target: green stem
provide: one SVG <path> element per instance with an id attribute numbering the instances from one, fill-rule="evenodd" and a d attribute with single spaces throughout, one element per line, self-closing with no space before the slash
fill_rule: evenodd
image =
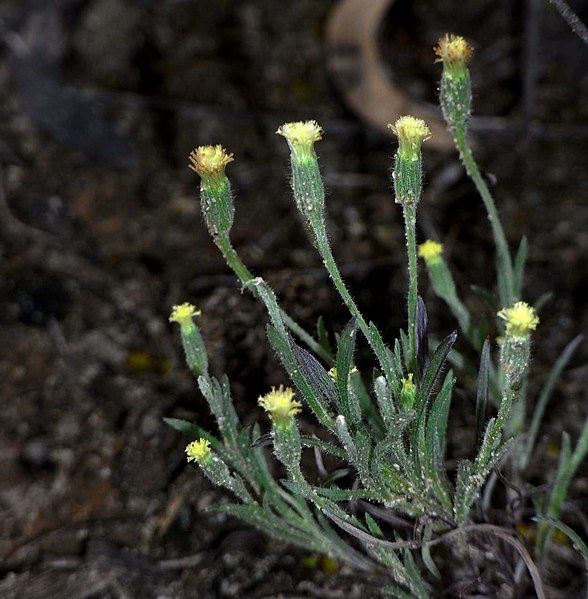
<path id="1" fill-rule="evenodd" d="M 378 345 L 373 336 L 372 331 L 360 311 L 348 290 L 343 280 L 331 250 L 324 223 L 324 216 L 320 215 L 316 215 L 313 219 L 309 221 L 314 233 L 316 242 L 316 246 L 324 262 L 326 268 L 338 292 L 351 313 L 356 319 L 359 327 L 375 354 L 386 378 L 389 384 L 392 384 L 391 377 L 391 372 L 389 366 L 384 362 L 384 358 L 379 350 Z"/>
<path id="2" fill-rule="evenodd" d="M 329 244 L 326 230 L 323 223 L 318 219 L 314 219 L 315 222 L 311 222 L 312 228 L 315 235 L 317 249 L 323 259 L 326 268 L 338 292 L 351 313 L 356 319 L 359 327 L 371 344 L 371 333 L 368 325 L 348 290 L 342 278 Z"/>
<path id="3" fill-rule="evenodd" d="M 215 242 L 227 263 L 237 276 L 243 286 L 255 278 L 251 272 L 242 261 L 233 246 L 227 234 L 222 234 L 215 237 Z M 313 351 L 325 361 L 329 365 L 333 364 L 333 359 L 330 355 L 321 345 L 287 314 L 280 308 L 281 315 L 284 322 L 289 329 Z M 248 287 L 255 294 L 255 287 Z"/>
<path id="4" fill-rule="evenodd" d="M 411 202 L 405 202 L 403 206 L 407 247 L 408 259 L 409 285 L 408 290 L 408 320 L 409 352 L 410 356 L 409 360 L 410 370 L 414 372 L 416 364 L 416 319 L 418 288 L 417 254 L 416 239 L 416 223 L 415 204 Z"/>
<path id="5" fill-rule="evenodd" d="M 467 172 L 474 183 L 485 205 L 491 225 L 497 250 L 497 268 L 500 274 L 504 277 L 505 285 L 504 293 L 501 298 L 503 306 L 510 306 L 513 302 L 513 297 L 516 292 L 514 282 L 512 262 L 505 234 L 493 199 L 488 187 L 481 174 L 467 141 L 465 125 L 456 125 L 455 130 L 455 142 Z"/>

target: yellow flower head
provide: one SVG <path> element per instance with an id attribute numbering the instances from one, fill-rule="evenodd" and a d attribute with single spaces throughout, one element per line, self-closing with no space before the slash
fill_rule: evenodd
<path id="1" fill-rule="evenodd" d="M 443 251 L 443 246 L 442 244 L 432 240 L 428 240 L 419 245 L 418 252 L 418 256 L 422 258 L 428 266 L 439 261 L 442 255 Z"/>
<path id="2" fill-rule="evenodd" d="M 170 322 L 175 322 L 181 325 L 185 325 L 191 323 L 194 316 L 200 316 L 201 311 L 195 309 L 194 305 L 186 302 L 182 304 L 174 306 L 169 319 Z"/>
<path id="3" fill-rule="evenodd" d="M 304 150 L 309 150 L 316 142 L 321 140 L 323 131 L 321 127 L 313 120 L 302 121 L 286 123 L 279 127 L 276 133 L 285 137 L 292 148 Z"/>
<path id="4" fill-rule="evenodd" d="M 457 72 L 464 71 L 473 54 L 473 49 L 466 41 L 463 37 L 450 34 L 445 34 L 439 41 L 433 50 L 437 56 L 436 62 L 442 62 L 451 71 Z"/>
<path id="5" fill-rule="evenodd" d="M 529 306 L 526 302 L 520 301 L 514 304 L 511 308 L 505 308 L 498 312 L 498 316 L 502 319 L 506 321 L 506 331 L 508 336 L 519 338 L 525 338 L 529 335 L 531 331 L 535 330 L 539 323 L 539 319 L 533 307 Z"/>
<path id="6" fill-rule="evenodd" d="M 301 411 L 301 406 L 300 402 L 293 400 L 294 394 L 291 388 L 281 385 L 276 389 L 274 386 L 270 392 L 263 396 L 259 397 L 258 403 L 269 415 L 272 420 L 278 424 L 286 424 L 297 414 Z"/>
<path id="7" fill-rule="evenodd" d="M 412 116 L 402 116 L 396 121 L 394 125 L 388 123 L 388 126 L 398 138 L 399 142 L 399 150 L 406 158 L 418 158 L 422 143 L 431 137 L 431 133 L 425 121 Z"/>
<path id="8" fill-rule="evenodd" d="M 224 172 L 226 165 L 234 160 L 232 153 L 228 153 L 221 145 L 208 145 L 206 146 L 201 146 L 192 151 L 189 157 L 190 163 L 187 167 L 196 172 L 202 177 L 215 175 Z"/>
<path id="9" fill-rule="evenodd" d="M 201 437 L 199 440 L 189 443 L 186 447 L 187 461 L 189 462 L 206 463 L 210 458 L 212 454 L 209 441 Z"/>

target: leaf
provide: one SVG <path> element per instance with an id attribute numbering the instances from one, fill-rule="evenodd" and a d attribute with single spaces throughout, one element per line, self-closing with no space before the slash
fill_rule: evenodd
<path id="1" fill-rule="evenodd" d="M 429 397 L 444 365 L 446 359 L 457 337 L 457 332 L 454 331 L 438 346 L 424 375 L 423 380 L 418 390 L 417 399 L 415 408 L 417 416 L 412 432 L 411 437 L 414 464 L 418 471 L 422 471 L 424 456 L 422 452 L 422 441 L 425 435 L 426 416 Z"/>
<path id="2" fill-rule="evenodd" d="M 527 441 L 522 452 L 520 465 L 521 469 L 525 469 L 529 462 L 530 458 L 534 451 L 538 433 L 548 403 L 551 397 L 556 384 L 560 377 L 562 372 L 569 362 L 583 338 L 583 335 L 578 335 L 563 350 L 550 372 L 546 382 L 541 391 L 535 408 L 527 437 Z"/>
<path id="3" fill-rule="evenodd" d="M 400 344 L 402 352 L 403 357 L 404 369 L 408 371 L 411 370 L 410 363 L 410 345 L 409 338 L 402 328 L 399 332 L 400 340 Z"/>
<path id="4" fill-rule="evenodd" d="M 348 457 L 347 453 L 342 449 L 332 444 L 322 440 L 313 436 L 309 436 L 301 435 L 301 441 L 303 446 L 317 447 L 319 449 L 330 454 L 340 458 L 346 460 Z"/>
<path id="5" fill-rule="evenodd" d="M 424 455 L 427 479 L 431 482 L 434 495 L 448 513 L 452 512 L 451 491 L 451 486 L 446 473 L 444 460 L 445 454 L 446 432 L 453 387 L 455 380 L 451 371 L 447 375 L 444 383 L 433 404 L 427 421 L 424 448 L 420 448 Z"/>
<path id="6" fill-rule="evenodd" d="M 287 541 L 306 549 L 310 547 L 316 546 L 311 536 L 293 527 L 288 525 L 287 521 L 276 518 L 269 515 L 267 510 L 263 510 L 260 506 L 256 505 L 226 504 L 207 506 L 206 511 L 210 511 L 226 513 L 241 520 L 265 533 L 281 540 Z"/>
<path id="7" fill-rule="evenodd" d="M 250 445 L 251 448 L 255 448 L 268 446 L 273 445 L 273 437 L 271 433 L 265 433 L 254 440 Z"/>
<path id="8" fill-rule="evenodd" d="M 323 497 L 329 498 L 333 501 L 352 501 L 360 499 L 370 499 L 378 502 L 378 497 L 374 492 L 364 489 L 342 489 L 336 488 L 314 487 L 313 488 L 316 492 Z"/>
<path id="9" fill-rule="evenodd" d="M 305 379 L 300 373 L 298 369 L 298 365 L 288 341 L 276 328 L 268 324 L 267 327 L 267 335 L 274 350 L 278 356 L 291 379 L 301 393 L 306 402 L 316 416 L 320 423 L 328 429 L 334 431 L 334 422 L 327 405 L 322 400 L 320 396 L 315 398 Z"/>
<path id="10" fill-rule="evenodd" d="M 325 326 L 322 314 L 317 321 L 317 335 L 320 346 L 323 348 L 328 355 L 332 355 L 332 350 L 331 345 L 329 339 L 328 333 Z"/>
<path id="11" fill-rule="evenodd" d="M 366 523 L 371 534 L 377 538 L 384 539 L 384 535 L 380 528 L 376 522 L 369 513 L 365 512 L 364 516 Z"/>
<path id="12" fill-rule="evenodd" d="M 551 292 L 546 292 L 539 297 L 534 304 L 534 308 L 537 313 L 539 313 L 543 307 L 545 305 L 550 302 L 553 298 L 555 293 Z"/>
<path id="13" fill-rule="evenodd" d="M 561 521 L 542 517 L 531 518 L 537 522 L 546 523 L 558 529 L 567 536 L 572 542 L 574 546 L 581 554 L 584 559 L 587 569 L 588 567 L 588 546 L 578 534 L 572 529 Z"/>
<path id="14" fill-rule="evenodd" d="M 528 244 L 527 237 L 523 235 L 514 261 L 513 274 L 514 278 L 513 285 L 514 285 L 513 294 L 515 298 L 519 298 L 521 293 L 523 281 L 524 271 L 526 263 L 528 250 Z"/>
<path id="15" fill-rule="evenodd" d="M 350 397 L 349 390 L 349 376 L 352 369 L 356 338 L 357 328 L 357 322 L 356 318 L 352 318 L 343 331 L 339 338 L 338 344 L 336 364 L 337 372 L 337 378 L 336 382 L 341 400 L 342 413 L 353 422 L 359 422 L 361 419 L 361 414 L 358 402 L 356 397 Z"/>
<path id="16" fill-rule="evenodd" d="M 322 396 L 324 400 L 334 406 L 340 413 L 341 407 L 335 384 L 327 372 L 318 361 L 307 351 L 300 347 L 292 340 L 290 340 L 290 345 L 300 373 L 304 379 L 316 401 Z"/>
<path id="17" fill-rule="evenodd" d="M 288 338 L 287 332 L 275 295 L 273 291 L 262 278 L 258 277 L 247 281 L 243 287 L 249 287 L 258 294 L 266 306 L 272 324 L 276 330 L 280 333 L 283 338 Z"/>
<path id="18" fill-rule="evenodd" d="M 429 361 L 428 332 L 428 318 L 426 308 L 423 300 L 421 296 L 418 296 L 415 327 L 416 355 L 419 380 L 422 380 L 423 375 L 428 365 Z"/>
<path id="19" fill-rule="evenodd" d="M 379 362 L 384 372 L 383 373 L 390 384 L 393 385 L 395 378 L 393 372 L 392 362 L 388 351 L 374 322 L 369 324 L 369 328 L 373 346 Z"/>
<path id="20" fill-rule="evenodd" d="M 382 417 L 386 426 L 389 427 L 395 415 L 393 404 L 392 392 L 388 384 L 383 376 L 378 376 L 374 382 L 374 392 L 376 396 Z"/>
<path id="21" fill-rule="evenodd" d="M 353 536 L 369 546 L 381 546 L 393 550 L 397 550 L 403 548 L 418 548 L 419 543 L 415 541 L 404 541 L 392 542 L 382 539 L 376 537 L 353 525 L 339 517 L 328 511 L 323 512 L 338 526 Z"/>
<path id="22" fill-rule="evenodd" d="M 441 575 L 431 555 L 431 549 L 427 542 L 431 540 L 432 534 L 432 525 L 429 521 L 425 525 L 423 536 L 423 544 L 421 550 L 421 554 L 423 562 L 431 574 L 437 579 L 441 579 Z"/>
<path id="23" fill-rule="evenodd" d="M 476 403 L 476 427 L 475 438 L 478 445 L 481 443 L 487 409 L 489 381 L 490 353 L 490 343 L 487 338 L 483 345 L 480 360 L 480 364 L 478 373 Z"/>
<path id="24" fill-rule="evenodd" d="M 424 409 L 428 399 L 445 363 L 446 359 L 454 344 L 457 338 L 457 333 L 455 330 L 443 340 L 436 349 L 429 365 L 424 374 L 422 383 L 420 386 L 418 396 L 418 406 L 420 410 Z"/>
<path id="25" fill-rule="evenodd" d="M 239 426 L 238 418 L 231 400 L 230 389 L 228 379 L 225 374 L 221 381 L 208 375 L 201 375 L 198 379 L 198 384 L 201 392 L 206 399 L 215 418 L 220 432 L 227 440 L 229 445 L 233 447 L 238 447 L 238 435 L 237 430 Z"/>

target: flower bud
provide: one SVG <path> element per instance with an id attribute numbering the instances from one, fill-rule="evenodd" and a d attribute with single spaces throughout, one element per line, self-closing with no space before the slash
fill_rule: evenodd
<path id="1" fill-rule="evenodd" d="M 528 367 L 530 352 L 530 343 L 531 331 L 535 330 L 539 321 L 534 309 L 523 301 L 515 303 L 511 308 L 504 308 L 497 315 L 506 322 L 506 333 L 501 342 L 500 362 L 501 370 L 505 377 L 507 386 L 517 386 Z"/>
<path id="2" fill-rule="evenodd" d="M 446 33 L 439 41 L 434 50 L 437 57 L 436 62 L 443 62 L 443 71 L 440 88 L 440 102 L 445 120 L 450 127 L 466 124 L 471 112 L 471 87 L 469 71 L 467 65 L 473 53 L 472 47 L 461 37 Z"/>
<path id="3" fill-rule="evenodd" d="M 216 236 L 230 232 L 234 217 L 234 206 L 230 183 L 225 174 L 225 166 L 233 161 L 233 155 L 228 153 L 221 145 L 215 146 L 201 146 L 194 150 L 189 157 L 190 161 L 189 168 L 199 174 L 201 178 L 200 190 L 201 194 L 201 206 L 206 223 L 211 235 Z"/>
<path id="4" fill-rule="evenodd" d="M 402 204 L 415 204 L 420 197 L 422 180 L 421 147 L 423 142 L 430 138 L 430 131 L 424 121 L 411 116 L 403 116 L 397 120 L 394 126 L 388 125 L 398 138 L 399 145 L 395 158 L 395 165 L 393 174 L 396 202 Z"/>
<path id="5" fill-rule="evenodd" d="M 499 318 L 503 319 L 506 323 L 506 331 L 507 335 L 513 338 L 524 339 L 528 338 L 531 332 L 536 329 L 539 323 L 539 319 L 534 309 L 525 302 L 521 301 L 515 303 L 513 307 L 502 309 L 498 314 Z"/>
<path id="6" fill-rule="evenodd" d="M 427 240 L 419 246 L 418 252 L 418 256 L 422 258 L 425 262 L 428 267 L 441 261 L 443 252 L 443 246 L 441 243 L 431 240 Z"/>
<path id="7" fill-rule="evenodd" d="M 199 440 L 189 443 L 186 448 L 187 461 L 198 463 L 205 475 L 216 485 L 224 487 L 230 490 L 234 493 L 245 503 L 249 503 L 253 501 L 249 492 L 245 486 L 242 480 L 238 475 L 232 476 L 227 464 L 218 456 L 211 451 L 209 441 L 201 437 Z"/>
<path id="8" fill-rule="evenodd" d="M 292 186 L 297 207 L 307 219 L 312 220 L 316 216 L 322 219 L 324 208 L 324 189 L 317 158 L 314 148 L 314 144 L 322 139 L 322 130 L 316 121 L 312 121 L 287 123 L 278 128 L 276 133 L 283 136 L 287 140 L 290 150 L 291 156 Z"/>
<path id="9" fill-rule="evenodd" d="M 291 388 L 280 385 L 277 389 L 273 386 L 271 391 L 258 399 L 258 403 L 269 415 L 274 424 L 278 426 L 288 426 L 292 421 L 294 416 L 301 411 L 301 405 L 299 401 L 294 400 L 294 393 Z"/>
<path id="10" fill-rule="evenodd" d="M 209 441 L 201 437 L 199 440 L 191 442 L 186 447 L 187 461 L 202 464 L 208 463 L 212 458 L 212 453 Z"/>
<path id="11" fill-rule="evenodd" d="M 434 50 L 437 57 L 436 62 L 442 62 L 444 67 L 450 76 L 457 78 L 465 75 L 467 71 L 467 66 L 473 54 L 473 49 L 466 41 L 463 37 L 450 34 L 446 34 L 439 41 Z"/>
<path id="12" fill-rule="evenodd" d="M 197 377 L 207 372 L 208 368 L 208 360 L 205 346 L 198 328 L 193 321 L 193 316 L 200 316 L 201 312 L 196 310 L 192 304 L 188 303 L 184 303 L 179 305 L 174 306 L 171 314 L 169 318 L 170 322 L 175 322 L 179 324 L 184 351 L 187 365 Z"/>
<path id="13" fill-rule="evenodd" d="M 431 137 L 430 131 L 424 120 L 409 116 L 403 116 L 397 120 L 394 125 L 388 123 L 388 126 L 398 138 L 399 144 L 398 152 L 407 160 L 419 160 L 422 143 Z"/>
<path id="14" fill-rule="evenodd" d="M 293 400 L 294 394 L 291 388 L 281 386 L 277 389 L 273 386 L 271 392 L 259 398 L 258 402 L 268 413 L 273 424 L 272 434 L 274 442 L 274 448 L 276 456 L 287 468 L 296 470 L 300 462 L 301 456 L 301 438 L 294 418 L 301 410 L 301 404 L 297 401 Z"/>
<path id="15" fill-rule="evenodd" d="M 400 399 L 400 403 L 403 409 L 408 410 L 412 409 L 415 403 L 416 399 L 416 387 L 413 381 L 413 373 L 409 373 L 407 377 L 402 379 L 402 383 Z"/>
<path id="16" fill-rule="evenodd" d="M 458 296 L 454 280 L 451 272 L 443 257 L 443 245 L 433 240 L 428 240 L 419 246 L 418 254 L 425 262 L 430 281 L 436 294 L 447 302 L 447 303 L 456 317 L 463 331 L 469 335 L 474 333 L 471 330 L 471 320 L 469 312 Z"/>

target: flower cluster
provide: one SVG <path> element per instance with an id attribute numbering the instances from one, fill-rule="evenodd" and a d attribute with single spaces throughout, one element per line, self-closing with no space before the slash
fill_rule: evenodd
<path id="1" fill-rule="evenodd" d="M 278 388 L 274 387 L 265 395 L 258 398 L 258 403 L 269 415 L 272 420 L 277 424 L 283 424 L 287 423 L 297 414 L 301 411 L 301 405 L 299 401 L 294 400 L 294 393 L 291 388 L 280 385 Z"/>
<path id="2" fill-rule="evenodd" d="M 190 163 L 188 167 L 197 173 L 202 177 L 208 176 L 224 172 L 226 165 L 234 160 L 232 153 L 228 153 L 221 145 L 208 145 L 206 146 L 201 146 L 192 151 L 189 157 Z"/>
<path id="3" fill-rule="evenodd" d="M 521 301 L 515 303 L 512 307 L 502 309 L 497 315 L 506 322 L 506 334 L 514 338 L 527 338 L 531 331 L 535 330 L 539 323 L 539 319 L 534 309 L 525 302 Z"/>

